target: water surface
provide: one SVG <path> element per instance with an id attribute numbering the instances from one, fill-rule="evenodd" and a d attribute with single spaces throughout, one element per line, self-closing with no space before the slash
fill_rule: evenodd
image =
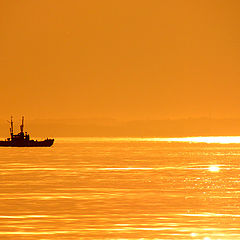
<path id="1" fill-rule="evenodd" d="M 193 143 L 187 139 L 176 142 L 152 139 L 92 139 L 88 138 L 74 139 L 58 139 L 52 148 L 0 148 L 0 239 L 40 239 L 44 240 L 67 239 L 197 239 L 205 240 L 216 239 L 240 239 L 240 144 L 219 144 Z"/>

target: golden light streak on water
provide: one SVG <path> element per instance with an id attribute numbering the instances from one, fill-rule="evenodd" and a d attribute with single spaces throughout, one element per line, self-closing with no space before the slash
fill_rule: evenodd
<path id="1" fill-rule="evenodd" d="M 240 136 L 214 136 L 204 137 L 201 136 L 197 137 L 183 137 L 167 138 L 161 137 L 163 138 L 133 138 L 135 137 L 127 138 L 118 138 L 98 137 L 80 137 L 66 138 L 58 138 L 56 139 L 60 142 L 89 142 L 140 142 L 172 142 L 201 143 L 209 143 L 230 144 L 240 144 Z"/>
<path id="2" fill-rule="evenodd" d="M 20 219 L 33 218 L 47 218 L 51 216 L 45 215 L 24 215 L 22 216 L 0 216 L 0 218 L 4 218 L 8 219 L 7 218 L 15 219 L 22 218 Z"/>

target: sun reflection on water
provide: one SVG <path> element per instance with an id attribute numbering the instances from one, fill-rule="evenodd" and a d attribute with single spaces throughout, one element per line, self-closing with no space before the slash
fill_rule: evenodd
<path id="1" fill-rule="evenodd" d="M 219 166 L 215 165 L 210 165 L 212 166 L 209 166 L 208 170 L 211 172 L 219 172 L 220 170 Z"/>
<path id="2" fill-rule="evenodd" d="M 191 233 L 191 235 L 190 233 L 191 237 L 196 237 L 197 235 L 197 233 Z"/>

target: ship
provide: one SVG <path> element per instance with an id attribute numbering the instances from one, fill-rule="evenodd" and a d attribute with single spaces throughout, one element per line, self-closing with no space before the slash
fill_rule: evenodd
<path id="1" fill-rule="evenodd" d="M 49 147 L 53 145 L 54 141 L 54 139 L 50 139 L 48 138 L 44 140 L 40 141 L 36 140 L 32 140 L 31 141 L 30 136 L 26 131 L 24 134 L 24 117 L 22 117 L 22 122 L 20 126 L 20 131 L 18 134 L 14 134 L 13 129 L 13 119 L 11 116 L 10 127 L 10 138 L 8 138 L 2 141 L 0 141 L 0 147 Z"/>

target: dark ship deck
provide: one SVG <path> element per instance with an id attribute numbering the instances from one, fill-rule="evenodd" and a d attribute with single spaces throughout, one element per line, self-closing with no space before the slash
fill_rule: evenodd
<path id="1" fill-rule="evenodd" d="M 22 117 L 22 123 L 20 126 L 20 132 L 17 134 L 13 134 L 13 121 L 11 116 L 10 129 L 10 135 L 11 137 L 3 141 L 0 141 L 0 148 L 1 146 L 4 147 L 49 147 L 53 145 L 54 141 L 54 139 L 48 139 L 48 138 L 42 141 L 34 140 L 30 140 L 30 138 L 29 134 L 23 132 L 24 124 L 24 117 Z"/>

